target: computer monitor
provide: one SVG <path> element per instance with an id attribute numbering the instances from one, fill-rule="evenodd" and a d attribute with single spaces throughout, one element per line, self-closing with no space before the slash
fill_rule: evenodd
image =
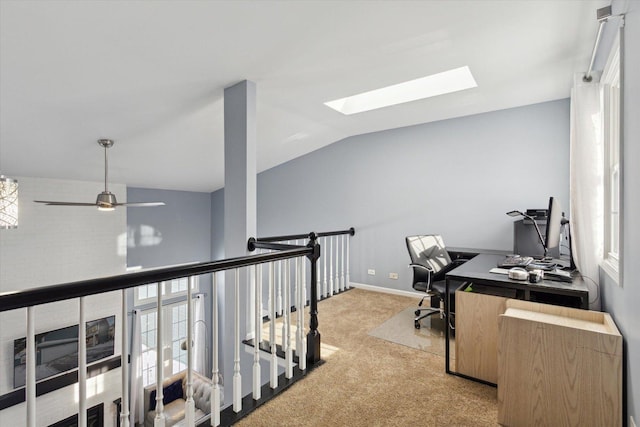
<path id="1" fill-rule="evenodd" d="M 548 250 L 558 247 L 560 242 L 560 233 L 562 225 L 562 209 L 557 199 L 553 197 L 550 197 L 548 211 L 544 246 L 546 255 Z"/>

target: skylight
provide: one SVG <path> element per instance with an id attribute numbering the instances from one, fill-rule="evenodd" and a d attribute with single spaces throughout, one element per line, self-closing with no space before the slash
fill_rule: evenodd
<path id="1" fill-rule="evenodd" d="M 473 77 L 468 66 L 458 68 L 397 84 L 339 99 L 325 102 L 327 106 L 346 115 L 358 113 L 417 100 L 477 87 L 477 83 Z"/>

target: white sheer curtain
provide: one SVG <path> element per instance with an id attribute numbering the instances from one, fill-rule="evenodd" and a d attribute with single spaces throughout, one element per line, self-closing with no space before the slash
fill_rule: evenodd
<path id="1" fill-rule="evenodd" d="M 142 372 L 141 349 L 141 327 L 140 323 L 141 313 L 139 310 L 133 310 L 132 328 L 132 340 L 130 350 L 131 355 L 130 390 L 130 426 L 134 426 L 137 419 L 139 423 L 143 424 L 144 420 L 142 396 Z"/>
<path id="2" fill-rule="evenodd" d="M 593 77 L 592 82 L 586 82 L 582 80 L 584 73 L 575 74 L 571 97 L 570 135 L 570 190 L 571 198 L 570 213 L 573 257 L 577 267 L 590 287 L 594 284 L 596 288 L 590 296 L 590 309 L 600 309 L 599 274 L 599 264 L 602 259 L 604 226 L 603 219 L 603 189 L 604 157 L 600 87 L 597 76 Z"/>
<path id="3" fill-rule="evenodd" d="M 207 330 L 204 315 L 204 295 L 196 295 L 193 311 L 194 309 L 193 352 L 193 370 L 194 370 L 204 375 L 208 376 L 206 372 L 206 344 Z"/>

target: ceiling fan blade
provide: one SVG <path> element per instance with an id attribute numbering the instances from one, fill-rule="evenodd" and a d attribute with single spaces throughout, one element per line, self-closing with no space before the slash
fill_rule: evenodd
<path id="1" fill-rule="evenodd" d="M 163 206 L 166 204 L 163 202 L 132 202 L 130 203 L 118 203 L 114 205 L 117 206 L 138 207 L 150 207 L 159 206 Z"/>
<path id="2" fill-rule="evenodd" d="M 58 206 L 88 206 L 97 207 L 96 203 L 71 202 L 47 201 L 35 200 L 33 201 L 37 203 L 42 203 L 47 205 Z"/>
<path id="3" fill-rule="evenodd" d="M 114 194 L 109 191 L 107 186 L 108 182 L 108 164 L 107 149 L 113 146 L 113 140 L 107 139 L 99 139 L 98 144 L 104 148 L 104 152 L 105 190 L 97 195 L 96 203 L 67 202 L 34 200 L 34 202 L 55 206 L 87 206 L 96 207 L 100 210 L 107 211 L 111 211 L 117 206 L 140 207 L 147 207 L 162 206 L 166 204 L 163 202 L 144 202 L 118 203 Z"/>

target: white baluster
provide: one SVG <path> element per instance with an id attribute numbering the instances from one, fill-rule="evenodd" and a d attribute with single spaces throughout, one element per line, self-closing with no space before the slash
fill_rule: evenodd
<path id="1" fill-rule="evenodd" d="M 340 253 L 339 242 L 339 235 L 335 235 L 335 247 L 336 249 L 334 254 L 335 262 L 335 294 L 339 293 L 340 289 L 339 268 Z"/>
<path id="2" fill-rule="evenodd" d="M 302 351 L 301 347 L 302 343 L 302 331 L 303 327 L 301 315 L 303 311 L 300 307 L 302 306 L 300 303 L 301 297 L 301 293 L 300 289 L 301 285 L 301 274 L 300 259 L 299 257 L 295 259 L 295 283 L 296 295 L 298 295 L 298 299 L 294 302 L 297 307 L 296 315 L 296 355 L 299 357 Z"/>
<path id="3" fill-rule="evenodd" d="M 271 282 L 270 272 L 271 270 L 271 261 L 269 264 L 269 270 L 267 284 L 268 282 L 268 286 L 267 305 L 266 310 L 268 313 L 269 318 L 272 319 L 270 310 L 272 297 L 271 288 L 272 283 Z M 270 253 L 272 251 L 263 251 L 266 253 Z"/>
<path id="4" fill-rule="evenodd" d="M 79 297 L 79 316 L 78 339 L 78 350 L 77 354 L 78 360 L 78 393 L 79 397 L 78 406 L 78 427 L 86 427 L 87 423 L 87 391 L 86 384 L 87 376 L 86 353 L 86 326 L 85 303 L 85 297 Z"/>
<path id="5" fill-rule="evenodd" d="M 129 427 L 129 371 L 128 367 L 129 341 L 127 307 L 126 289 L 121 290 L 121 363 L 122 397 L 121 404 L 120 425 L 123 427 Z M 130 366 L 133 366 L 133 360 L 132 362 Z"/>
<path id="6" fill-rule="evenodd" d="M 306 271 L 306 263 L 304 258 L 302 258 L 301 263 L 301 275 L 302 281 L 301 290 L 302 288 L 301 302 L 300 306 L 303 311 L 306 305 L 307 297 Z"/>
<path id="7" fill-rule="evenodd" d="M 321 269 L 317 268 L 316 276 L 317 280 L 316 285 L 316 289 L 317 299 L 318 301 L 322 299 L 322 292 L 321 273 Z M 311 285 L 310 287 L 310 292 L 311 290 Z M 306 267 L 306 262 L 305 265 Z M 305 276 L 306 278 L 306 273 Z"/>
<path id="8" fill-rule="evenodd" d="M 341 244 L 341 267 L 340 286 L 340 290 L 343 291 L 345 290 L 345 236 L 344 234 L 340 236 Z"/>
<path id="9" fill-rule="evenodd" d="M 300 301 L 298 313 L 297 341 L 298 345 L 297 354 L 299 359 L 298 363 L 301 370 L 306 370 L 306 337 L 304 333 L 304 309 L 305 305 L 304 292 L 300 292 Z M 297 262 L 301 264 L 298 270 L 299 280 L 302 289 L 304 289 L 306 285 L 304 280 L 305 268 L 304 268 L 306 259 L 302 258 L 297 258 Z"/>
<path id="10" fill-rule="evenodd" d="M 156 325 L 156 413 L 154 421 L 154 427 L 164 427 L 165 425 L 163 398 L 163 344 L 163 318 L 162 295 L 162 289 L 164 288 L 165 282 L 157 282 L 157 302 Z"/>
<path id="11" fill-rule="evenodd" d="M 298 285 L 296 281 L 297 281 L 297 276 L 295 276 L 297 274 L 296 269 L 296 264 L 293 265 L 294 270 L 294 279 L 292 282 L 294 283 L 293 288 L 293 297 L 291 301 L 291 305 L 297 310 L 299 308 L 298 306 L 299 296 L 298 298 L 299 292 Z M 288 242 L 289 243 L 298 246 L 298 240 L 294 240 L 296 241 Z"/>
<path id="12" fill-rule="evenodd" d="M 332 296 L 334 293 L 333 269 L 333 240 L 332 236 L 328 236 L 329 240 L 329 250 L 327 256 L 329 264 L 329 296 Z"/>
<path id="13" fill-rule="evenodd" d="M 291 299 L 290 276 L 290 264 L 288 258 L 285 262 L 286 269 L 285 272 L 285 293 L 284 297 L 285 301 L 284 319 L 285 337 L 285 377 L 288 379 L 292 378 L 293 374 L 293 351 L 291 343 L 291 315 Z"/>
<path id="14" fill-rule="evenodd" d="M 335 292 L 339 294 L 340 288 L 339 268 L 340 256 L 340 250 L 339 235 L 335 235 L 335 247 L 336 249 L 334 254 L 335 276 Z"/>
<path id="15" fill-rule="evenodd" d="M 219 380 L 219 369 L 218 322 L 218 299 L 217 272 L 213 272 L 213 279 L 212 302 L 212 370 L 212 394 L 213 398 L 211 400 L 211 425 L 215 427 L 220 425 L 220 417 L 221 395 Z"/>
<path id="16" fill-rule="evenodd" d="M 192 290 L 195 285 L 195 276 L 191 276 L 188 278 L 187 301 L 187 335 L 186 339 L 187 355 L 187 371 L 186 375 L 187 379 L 186 386 L 185 419 L 188 427 L 193 427 L 195 424 L 195 403 L 193 399 L 192 371 L 193 367 L 193 350 L 192 346 L 193 342 L 193 318 L 192 295 Z"/>
<path id="17" fill-rule="evenodd" d="M 260 265 L 255 265 L 253 266 L 255 277 L 255 299 L 254 308 L 255 314 L 254 353 L 253 376 L 253 399 L 258 401 L 261 397 L 261 377 L 260 356 L 261 332 L 262 316 L 261 312 L 262 298 L 262 294 L 261 290 L 262 286 L 262 271 Z"/>
<path id="18" fill-rule="evenodd" d="M 282 260 L 278 260 L 278 269 L 277 292 L 277 314 L 281 316 L 283 312 L 282 293 Z"/>
<path id="19" fill-rule="evenodd" d="M 346 238 L 346 288 L 349 289 L 350 287 L 350 277 L 349 273 L 350 269 L 350 241 L 351 235 L 349 234 Z"/>
<path id="20" fill-rule="evenodd" d="M 321 248 L 321 256 L 323 259 L 324 266 L 323 271 L 323 285 L 322 290 L 323 288 L 322 295 L 323 297 L 327 297 L 328 293 L 328 288 L 327 290 L 328 285 L 327 278 L 327 253 L 328 249 L 327 244 L 327 239 L 325 236 L 323 239 L 323 244 Z"/>
<path id="21" fill-rule="evenodd" d="M 253 268 L 246 268 L 246 281 L 247 285 L 245 286 L 247 298 L 245 305 L 246 306 L 245 317 L 246 333 L 243 339 L 248 340 L 255 338 L 255 312 L 253 308 L 255 305 L 255 274 L 253 274 Z"/>
<path id="22" fill-rule="evenodd" d="M 239 271 L 237 268 L 235 271 L 234 296 L 234 310 L 235 308 L 234 317 L 234 364 L 233 387 L 233 409 L 236 413 L 241 411 L 242 407 L 242 398 L 240 364 L 240 296 Z"/>
<path id="23" fill-rule="evenodd" d="M 27 326 L 26 349 L 26 387 L 25 394 L 27 413 L 27 427 L 35 427 L 36 423 L 36 362 L 35 339 L 34 307 L 32 306 L 27 307 Z"/>
<path id="24" fill-rule="evenodd" d="M 287 291 L 290 285 L 289 280 L 290 275 L 289 270 L 289 260 L 283 260 L 281 281 L 282 283 L 282 310 L 279 314 L 283 317 L 283 321 L 281 327 L 281 347 L 284 351 L 286 348 L 286 320 L 285 316 L 288 308 L 290 311 L 290 304 L 287 300 Z"/>
<path id="25" fill-rule="evenodd" d="M 271 297 L 269 312 L 270 322 L 269 339 L 271 354 L 271 365 L 270 385 L 273 390 L 278 387 L 278 367 L 277 356 L 276 331 L 276 314 L 275 293 L 274 266 L 272 261 L 269 265 L 269 290 Z"/>

